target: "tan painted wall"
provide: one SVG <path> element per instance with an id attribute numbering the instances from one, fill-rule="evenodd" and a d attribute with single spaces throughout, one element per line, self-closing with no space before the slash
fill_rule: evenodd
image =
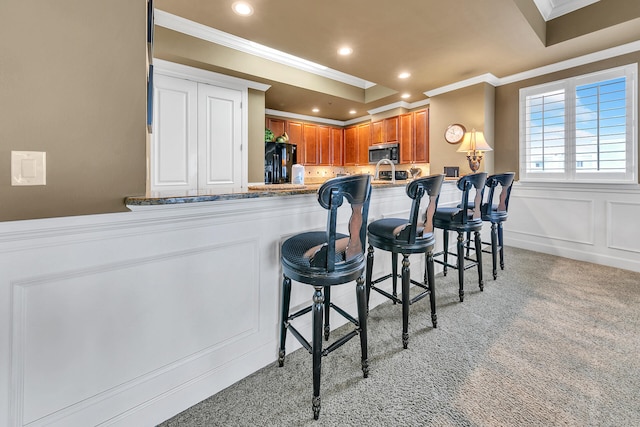
<path id="1" fill-rule="evenodd" d="M 554 73 L 501 86 L 496 88 L 495 137 L 495 171 L 502 171 L 512 170 L 516 172 L 516 179 L 518 178 L 519 134 L 519 119 L 518 115 L 519 105 L 519 90 L 522 88 L 607 69 L 632 63 L 640 63 L 640 51 L 630 54 Z"/>
<path id="2" fill-rule="evenodd" d="M 265 93 L 261 91 L 249 89 L 248 98 L 249 109 L 248 114 L 249 118 L 248 131 L 248 183 L 264 182 L 264 140 L 265 118 Z"/>
<path id="3" fill-rule="evenodd" d="M 0 221 L 125 211 L 124 197 L 145 194 L 146 176 L 146 2 L 126 0 L 95 1 L 73 0 L 40 1 L 2 0 L 0 6 L 0 182 Z M 47 156 L 47 186 L 16 187 L 10 185 L 10 154 L 12 150 L 45 151 Z"/>
<path id="4" fill-rule="evenodd" d="M 465 126 L 468 132 L 474 128 L 484 131 L 488 143 L 493 147 L 494 119 L 494 88 L 486 83 L 482 83 L 430 98 L 430 173 L 443 173 L 443 166 L 459 166 L 461 175 L 471 173 L 465 154 L 456 152 L 460 145 L 447 143 L 444 138 L 444 132 L 451 123 L 459 123 Z M 489 152 L 482 161 L 479 171 L 493 172 L 493 153 Z"/>

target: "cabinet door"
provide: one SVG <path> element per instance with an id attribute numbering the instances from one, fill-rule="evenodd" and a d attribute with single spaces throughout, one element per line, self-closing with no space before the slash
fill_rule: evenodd
<path id="1" fill-rule="evenodd" d="M 289 138 L 289 143 L 293 144 L 297 146 L 297 162 L 301 164 L 304 160 L 304 155 L 303 132 L 303 126 L 301 122 L 295 122 L 287 121 L 287 131 Z"/>
<path id="2" fill-rule="evenodd" d="M 198 185 L 197 180 L 198 149 L 197 132 L 197 83 L 189 80 L 170 77 L 157 74 L 154 79 L 154 98 L 153 119 L 154 127 L 150 149 L 150 186 L 152 191 L 160 191 L 170 189 L 183 190 L 196 189 Z"/>
<path id="3" fill-rule="evenodd" d="M 369 123 L 358 125 L 358 149 L 357 158 L 358 158 L 357 165 L 368 165 L 368 149 L 371 142 L 371 127 Z"/>
<path id="4" fill-rule="evenodd" d="M 304 123 L 303 126 L 303 152 L 304 156 L 302 159 L 301 163 L 305 165 L 318 165 L 318 152 L 317 129 L 317 125 L 308 124 Z"/>
<path id="5" fill-rule="evenodd" d="M 344 165 L 343 152 L 344 154 L 344 131 L 339 128 L 331 128 L 331 164 L 334 166 L 340 166 Z"/>
<path id="6" fill-rule="evenodd" d="M 388 118 L 384 120 L 384 138 L 385 142 L 389 143 L 393 143 L 398 142 L 398 138 L 399 116 Z"/>
<path id="7" fill-rule="evenodd" d="M 285 120 L 272 118 L 265 118 L 265 127 L 273 132 L 274 138 L 283 135 L 285 131 L 286 124 Z"/>
<path id="8" fill-rule="evenodd" d="M 317 130 L 316 135 L 318 147 L 318 165 L 332 165 L 331 150 L 331 129 L 327 126 L 317 126 Z"/>
<path id="9" fill-rule="evenodd" d="M 408 113 L 400 116 L 399 121 L 399 139 L 400 159 L 400 163 L 411 163 L 414 157 L 414 139 L 413 135 L 414 131 L 413 126 L 413 113 Z"/>
<path id="10" fill-rule="evenodd" d="M 385 142 L 384 134 L 383 129 L 384 131 L 383 121 L 377 121 L 371 123 L 371 140 L 372 144 L 380 144 Z"/>
<path id="11" fill-rule="evenodd" d="M 198 189 L 239 189 L 242 185 L 242 155 L 241 148 L 242 122 L 236 119 L 242 117 L 241 110 L 242 93 L 238 90 L 198 83 Z"/>
<path id="12" fill-rule="evenodd" d="M 425 163 L 429 162 L 429 109 L 414 112 L 415 144 L 415 155 L 413 161 L 420 163 Z"/>
<path id="13" fill-rule="evenodd" d="M 358 161 L 358 127 L 354 126 L 345 129 L 344 134 L 344 165 L 349 166 L 356 165 Z"/>

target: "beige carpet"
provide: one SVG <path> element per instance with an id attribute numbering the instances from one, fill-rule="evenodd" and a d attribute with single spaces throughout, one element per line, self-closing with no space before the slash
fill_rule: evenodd
<path id="1" fill-rule="evenodd" d="M 401 341 L 401 306 L 386 303 L 372 310 L 369 319 L 370 376 L 363 380 L 359 360 L 359 341 L 355 339 L 323 359 L 321 392 L 322 408 L 319 421 L 313 421 L 311 407 L 311 356 L 302 349 L 288 355 L 283 368 L 274 363 L 162 424 L 166 426 L 564 426 L 640 426 L 640 274 L 506 247 L 506 268 L 495 281 L 491 279 L 489 255 L 485 255 L 485 292 L 478 292 L 476 270 L 466 270 L 465 302 L 458 302 L 456 271 L 446 277 L 436 276 L 438 329 L 431 328 L 427 298 L 411 307 L 409 348 L 403 351 Z"/>

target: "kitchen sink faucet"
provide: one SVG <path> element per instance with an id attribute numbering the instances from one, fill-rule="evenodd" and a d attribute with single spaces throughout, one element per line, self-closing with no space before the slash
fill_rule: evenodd
<path id="1" fill-rule="evenodd" d="M 393 162 L 391 160 L 384 158 L 377 162 L 375 170 L 375 173 L 374 180 L 379 180 L 379 173 L 380 165 L 383 163 L 387 163 L 391 165 L 392 171 L 392 183 L 395 183 L 396 179 L 395 178 L 395 166 Z"/>

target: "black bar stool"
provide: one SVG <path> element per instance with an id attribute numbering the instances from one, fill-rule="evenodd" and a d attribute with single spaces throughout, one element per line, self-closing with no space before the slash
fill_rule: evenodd
<path id="1" fill-rule="evenodd" d="M 403 348 L 408 348 L 408 331 L 409 305 L 414 303 L 430 294 L 432 326 L 437 327 L 434 280 L 433 249 L 436 241 L 433 231 L 433 216 L 435 212 L 444 175 L 433 175 L 411 181 L 406 187 L 406 193 L 413 200 L 409 218 L 385 218 L 372 222 L 368 227 L 368 247 L 366 281 L 368 298 L 372 289 L 390 299 L 395 303 L 402 303 L 403 324 L 402 335 Z M 392 273 L 373 280 L 372 275 L 374 259 L 374 247 L 392 253 Z M 423 283 L 411 279 L 409 254 L 425 253 L 426 272 Z M 403 255 L 401 278 L 402 287 L 401 298 L 397 298 L 397 273 L 398 253 Z M 375 285 L 390 277 L 392 278 L 392 295 Z M 410 283 L 423 289 L 420 293 L 411 298 L 409 292 Z M 423 216 L 420 216 L 421 201 L 425 195 L 427 200 Z"/>
<path id="2" fill-rule="evenodd" d="M 462 303 L 464 299 L 464 270 L 477 266 L 479 285 L 481 292 L 484 286 L 482 271 L 482 245 L 480 233 L 482 222 L 480 207 L 483 197 L 487 174 L 483 172 L 464 176 L 457 181 L 457 186 L 462 192 L 461 203 L 455 207 L 442 207 L 437 209 L 434 218 L 434 226 L 443 230 L 443 251 L 436 253 L 434 257 L 443 256 L 443 260 L 433 259 L 444 267 L 443 273 L 446 277 L 448 268 L 458 269 L 459 291 L 459 298 Z M 476 259 L 466 256 L 464 250 L 468 243 L 464 238 L 464 233 L 475 232 Z M 456 254 L 448 251 L 448 231 L 454 231 L 458 233 Z M 456 265 L 448 264 L 448 255 L 453 255 L 457 257 Z M 470 191 L 475 189 L 475 195 L 470 203 L 469 199 Z"/>
<path id="3" fill-rule="evenodd" d="M 305 232 L 291 237 L 281 245 L 281 263 L 283 271 L 282 312 L 282 320 L 280 330 L 279 366 L 284 366 L 286 334 L 288 329 L 313 356 L 313 393 L 312 404 L 314 419 L 318 419 L 320 410 L 320 391 L 321 357 L 327 355 L 357 335 L 361 338 L 361 363 L 364 378 L 368 377 L 367 334 L 366 324 L 367 314 L 366 293 L 363 276 L 365 265 L 364 249 L 371 189 L 370 175 L 364 174 L 336 178 L 326 181 L 319 189 L 317 195 L 319 204 L 328 211 L 328 219 L 326 231 Z M 342 309 L 330 302 L 330 286 L 353 282 L 356 279 L 356 290 L 358 313 L 358 320 Z M 329 336 L 329 315 L 330 307 L 355 325 L 355 329 L 342 337 L 325 349 L 322 348 L 323 313 L 325 322 L 325 338 Z M 291 287 L 292 280 L 314 287 L 313 304 L 289 315 Z M 291 324 L 292 320 L 312 311 L 312 339 L 311 343 Z M 351 215 L 348 225 L 348 234 L 337 233 L 338 208 L 342 206 L 345 199 L 351 207 Z"/>
<path id="4" fill-rule="evenodd" d="M 483 252 L 492 254 L 493 279 L 497 279 L 497 259 L 499 253 L 500 267 L 504 271 L 504 254 L 503 227 L 502 223 L 508 219 L 508 207 L 511 190 L 515 175 L 514 171 L 505 173 L 492 175 L 487 178 L 486 185 L 489 189 L 488 197 L 481 207 L 481 217 L 483 221 L 491 223 L 491 242 L 482 242 L 483 245 L 490 246 L 490 250 L 483 249 Z M 470 231 L 467 235 L 467 241 L 470 241 Z M 467 245 L 467 254 L 469 254 L 469 249 L 474 249 Z M 471 202 L 469 208 L 472 209 Z"/>

